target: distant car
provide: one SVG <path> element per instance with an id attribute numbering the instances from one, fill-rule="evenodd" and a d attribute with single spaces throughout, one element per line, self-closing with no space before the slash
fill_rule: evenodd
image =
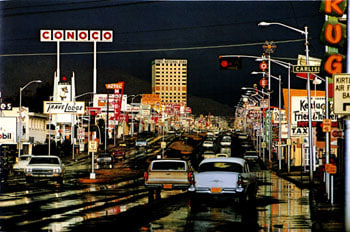
<path id="1" fill-rule="evenodd" d="M 96 161 L 97 163 L 97 169 L 108 167 L 106 168 L 112 168 L 113 166 L 113 158 L 112 154 L 108 152 L 103 152 L 105 153 L 100 153 L 97 157 Z"/>
<path id="2" fill-rule="evenodd" d="M 220 142 L 220 145 L 223 146 L 231 146 L 231 137 L 229 136 L 224 136 Z"/>
<path id="3" fill-rule="evenodd" d="M 214 151 L 208 150 L 206 151 L 204 151 L 202 155 L 203 159 L 213 158 L 217 156 L 216 155 Z"/>
<path id="4" fill-rule="evenodd" d="M 40 179 L 41 178 L 46 178 L 53 179 L 60 183 L 64 182 L 63 181 L 64 171 L 64 165 L 61 160 L 58 156 L 45 155 L 41 155 L 39 156 L 32 156 L 27 165 L 25 169 L 25 174 L 27 183 L 28 182 L 33 182 L 34 178 Z"/>
<path id="5" fill-rule="evenodd" d="M 249 167 L 245 159 L 239 158 L 219 158 L 204 159 L 199 165 L 198 170 L 194 175 L 194 185 L 189 188 L 189 191 L 194 193 L 194 198 L 207 195 L 216 195 L 229 196 L 232 198 L 238 199 L 241 201 L 251 200 L 255 199 L 257 190 L 256 180 L 256 176 L 249 171 Z"/>
<path id="6" fill-rule="evenodd" d="M 113 160 L 117 161 L 118 160 L 122 160 L 126 158 L 127 146 L 125 143 L 122 143 L 117 146 L 119 147 L 115 147 L 111 149 L 111 153 L 113 158 Z"/>
<path id="7" fill-rule="evenodd" d="M 242 132 L 238 134 L 238 139 L 239 139 L 243 140 L 248 139 L 248 135 L 246 133 L 242 133 Z"/>
<path id="8" fill-rule="evenodd" d="M 224 153 L 218 153 L 217 152 L 216 157 L 229 157 L 228 154 Z"/>
<path id="9" fill-rule="evenodd" d="M 206 140 L 204 141 L 202 146 L 207 148 L 211 148 L 214 147 L 214 142 L 212 141 Z"/>
<path id="10" fill-rule="evenodd" d="M 220 149 L 220 153 L 224 153 L 229 155 L 227 156 L 231 156 L 231 148 L 229 147 L 221 147 Z"/>
<path id="11" fill-rule="evenodd" d="M 19 156 L 17 161 L 13 166 L 13 170 L 16 172 L 24 172 L 25 169 L 28 163 L 32 156 L 33 155 L 21 155 L 20 158 Z"/>
<path id="12" fill-rule="evenodd" d="M 256 152 L 250 151 L 252 152 L 246 152 L 243 157 L 247 162 L 250 170 L 252 172 L 256 172 L 264 170 L 267 170 L 267 168 L 264 163 L 262 159 L 260 159 L 260 158 Z"/>

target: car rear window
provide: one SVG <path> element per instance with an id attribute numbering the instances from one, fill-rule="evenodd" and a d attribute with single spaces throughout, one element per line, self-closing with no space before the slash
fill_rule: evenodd
<path id="1" fill-rule="evenodd" d="M 199 172 L 213 171 L 217 171 L 234 172 L 241 172 L 243 171 L 243 167 L 239 164 L 230 162 L 210 162 L 208 163 L 203 163 L 203 164 L 199 166 Z"/>
<path id="2" fill-rule="evenodd" d="M 186 166 L 184 162 L 154 162 L 152 166 L 152 170 L 175 170 L 184 171 L 186 170 Z"/>
<path id="3" fill-rule="evenodd" d="M 34 157 L 30 160 L 29 164 L 59 164 L 59 160 L 57 158 L 53 157 Z"/>

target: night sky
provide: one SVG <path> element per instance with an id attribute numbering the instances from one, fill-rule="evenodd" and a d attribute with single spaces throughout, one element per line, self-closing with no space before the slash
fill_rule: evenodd
<path id="1" fill-rule="evenodd" d="M 0 85 L 2 97 L 15 95 L 19 88 L 31 80 L 38 79 L 52 83 L 56 65 L 56 43 L 40 43 L 40 29 L 106 29 L 114 31 L 114 43 L 98 43 L 98 92 L 104 92 L 104 83 L 119 81 L 120 73 L 128 74 L 146 82 L 151 86 L 151 60 L 162 58 L 188 60 L 188 95 L 209 98 L 231 107 L 235 105 L 243 92 L 241 86 L 251 86 L 259 81 L 262 77 L 250 75 L 251 71 L 259 71 L 259 63 L 251 59 L 244 59 L 242 69 L 235 71 L 220 70 L 218 60 L 218 55 L 241 54 L 259 56 L 263 53 L 262 45 L 267 41 L 274 41 L 277 47 L 272 57 L 296 64 L 297 54 L 305 54 L 304 36 L 294 31 L 279 26 L 257 27 L 260 21 L 280 22 L 303 30 L 305 25 L 309 26 L 310 40 L 310 56 L 322 58 L 325 46 L 320 43 L 321 28 L 324 22 L 324 15 L 319 13 L 320 1 L 215 1 L 195 2 L 189 1 L 179 2 L 175 1 L 165 2 L 86 1 L 15 1 L 0 2 L 1 10 L 1 25 L 0 62 L 1 66 Z M 61 47 L 61 74 L 75 73 L 77 84 L 77 94 L 92 91 L 92 43 L 64 43 Z M 287 71 L 274 64 L 271 71 L 274 76 L 282 75 L 283 87 L 287 87 Z M 305 88 L 306 82 L 292 74 L 292 88 Z M 272 86 L 276 95 L 279 83 L 273 80 Z M 277 95 L 272 98 L 277 101 Z"/>

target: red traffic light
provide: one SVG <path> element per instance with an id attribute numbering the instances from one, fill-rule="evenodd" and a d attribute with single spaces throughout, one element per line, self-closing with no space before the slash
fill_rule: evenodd
<path id="1" fill-rule="evenodd" d="M 242 65 L 242 62 L 240 57 L 225 57 L 219 56 L 219 60 L 220 68 L 223 69 L 232 70 L 236 70 L 241 69 Z"/>
<path id="2" fill-rule="evenodd" d="M 222 60 L 220 63 L 221 67 L 223 68 L 227 68 L 228 66 L 229 65 L 227 60 Z"/>

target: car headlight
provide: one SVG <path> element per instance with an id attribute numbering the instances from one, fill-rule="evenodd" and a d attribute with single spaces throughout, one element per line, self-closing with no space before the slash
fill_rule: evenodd
<path id="1" fill-rule="evenodd" d="M 32 171 L 32 169 L 31 168 L 27 168 L 24 170 L 28 173 L 31 173 Z"/>
<path id="2" fill-rule="evenodd" d="M 52 171 L 54 171 L 54 173 L 61 173 L 61 169 L 60 168 L 56 168 Z"/>

